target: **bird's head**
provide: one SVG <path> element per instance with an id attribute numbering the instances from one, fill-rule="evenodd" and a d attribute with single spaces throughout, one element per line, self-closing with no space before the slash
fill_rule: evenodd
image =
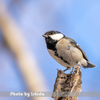
<path id="1" fill-rule="evenodd" d="M 56 31 L 49 31 L 47 32 L 43 35 L 41 36 L 45 37 L 46 42 L 49 43 L 53 43 L 58 41 L 65 36 L 60 32 Z"/>

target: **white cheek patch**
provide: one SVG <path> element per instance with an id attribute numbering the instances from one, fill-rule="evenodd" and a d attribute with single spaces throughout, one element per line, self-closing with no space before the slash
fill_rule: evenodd
<path id="1" fill-rule="evenodd" d="M 54 34 L 49 36 L 54 40 L 61 40 L 59 39 L 63 38 L 63 34 Z"/>

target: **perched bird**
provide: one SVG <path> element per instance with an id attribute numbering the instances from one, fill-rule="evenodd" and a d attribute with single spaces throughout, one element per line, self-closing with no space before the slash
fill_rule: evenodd
<path id="1" fill-rule="evenodd" d="M 72 39 L 68 37 L 67 37 L 60 32 L 56 31 L 49 31 L 47 32 L 43 35 L 41 36 L 45 37 L 46 45 L 47 45 L 47 49 L 49 53 L 58 63 L 67 68 L 68 69 L 63 70 L 65 71 L 69 69 L 69 71 L 72 67 L 72 71 L 69 73 L 72 73 L 77 66 L 82 66 L 84 68 L 91 68 L 95 67 L 95 65 L 89 62 L 89 61 L 85 53 L 77 43 Z"/>

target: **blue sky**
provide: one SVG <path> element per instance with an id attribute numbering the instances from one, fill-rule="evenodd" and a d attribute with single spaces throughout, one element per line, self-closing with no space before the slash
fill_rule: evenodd
<path id="1" fill-rule="evenodd" d="M 38 62 L 46 80 L 47 85 L 49 89 L 49 91 L 53 91 L 53 88 L 57 73 L 57 68 L 60 69 L 64 70 L 65 68 L 58 64 L 54 59 L 50 57 L 49 53 L 47 51 L 45 41 L 43 37 L 42 36 L 46 31 L 53 30 L 57 30 L 61 32 L 67 36 L 74 39 L 82 48 L 85 52 L 86 53 L 89 60 L 91 62 L 97 65 L 97 67 L 92 69 L 85 69 L 81 68 L 82 74 L 82 91 L 86 92 L 89 91 L 100 91 L 100 77 L 99 79 L 100 73 L 99 74 L 100 67 L 100 63 L 99 59 L 100 55 L 99 50 L 100 52 L 100 38 L 99 40 L 100 34 L 100 0 L 61 0 L 32 0 L 22 0 L 18 2 L 17 3 L 12 0 L 4 0 L 9 10 L 9 11 L 14 18 L 17 23 L 23 31 L 23 34 L 26 39 L 28 44 L 29 44 L 31 49 L 35 55 L 36 57 L 37 62 Z M 23 82 L 20 74 L 18 70 L 13 66 L 17 66 L 16 64 L 12 64 L 12 62 L 8 61 L 9 64 L 6 66 L 11 66 L 7 69 L 4 66 L 4 70 L 9 70 L 7 75 L 6 71 L 3 73 L 0 72 L 0 78 L 2 81 L 2 75 L 3 74 L 5 74 L 4 78 L 7 81 L 6 79 L 6 75 L 11 79 L 17 79 L 13 81 L 14 85 L 10 87 L 8 82 L 3 81 L 2 82 L 2 85 L 4 82 L 6 87 L 7 86 L 6 90 L 20 90 L 25 91 L 26 89 L 24 85 L 23 87 Z M 2 51 L 1 51 L 4 58 L 1 59 L 5 59 L 13 54 L 9 55 L 9 53 L 5 55 L 8 51 Z M 84 98 L 79 98 L 79 100 L 96 100 L 100 99 L 100 98 L 90 98 L 86 97 Z M 3 50 L 7 49 L 3 47 L 2 47 Z"/>

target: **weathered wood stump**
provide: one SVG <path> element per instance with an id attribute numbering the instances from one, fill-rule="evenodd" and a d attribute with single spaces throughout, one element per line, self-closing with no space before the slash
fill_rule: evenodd
<path id="1" fill-rule="evenodd" d="M 52 96 L 54 99 L 55 100 L 77 100 L 78 97 L 82 89 L 81 86 L 82 82 L 81 79 L 82 73 L 81 75 L 80 67 L 77 67 L 73 73 L 74 74 L 65 74 L 64 71 L 60 70 L 58 70 L 57 77 L 55 83 L 53 92 Z"/>

